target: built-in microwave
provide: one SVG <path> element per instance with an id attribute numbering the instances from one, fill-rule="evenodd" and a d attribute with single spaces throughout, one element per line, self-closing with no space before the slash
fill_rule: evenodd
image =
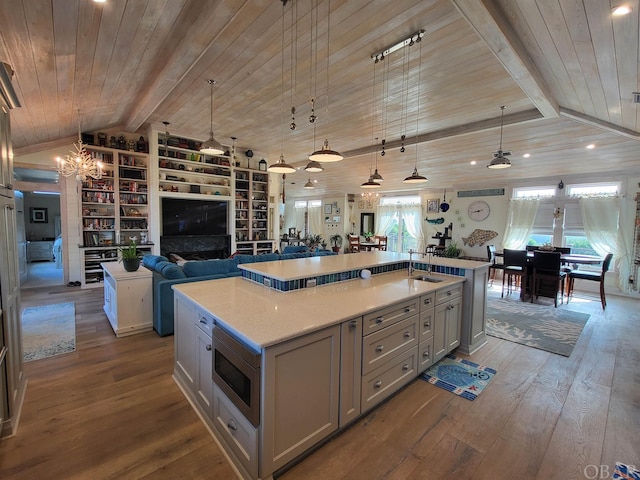
<path id="1" fill-rule="evenodd" d="M 213 381 L 225 394 L 244 416 L 256 427 L 260 425 L 260 390 L 261 354 L 253 351 L 234 338 L 217 324 L 213 327 Z"/>

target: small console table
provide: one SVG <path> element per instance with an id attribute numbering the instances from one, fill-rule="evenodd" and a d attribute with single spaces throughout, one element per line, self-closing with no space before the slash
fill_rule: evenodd
<path id="1" fill-rule="evenodd" d="M 121 337 L 152 330 L 153 326 L 152 303 L 153 299 L 152 292 L 152 272 L 142 266 L 135 272 L 126 272 L 121 262 L 102 262 L 101 266 L 104 273 L 104 310 L 117 337 Z"/>

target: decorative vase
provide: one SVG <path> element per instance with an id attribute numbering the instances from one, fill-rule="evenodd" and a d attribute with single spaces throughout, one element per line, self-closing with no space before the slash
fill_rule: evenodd
<path id="1" fill-rule="evenodd" d="M 127 272 L 134 272 L 138 270 L 140 265 L 140 260 L 139 258 L 136 258 L 132 259 L 124 259 L 122 260 L 124 268 Z"/>

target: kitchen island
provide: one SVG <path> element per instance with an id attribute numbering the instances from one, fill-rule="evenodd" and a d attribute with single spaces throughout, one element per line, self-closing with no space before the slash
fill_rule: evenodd
<path id="1" fill-rule="evenodd" d="M 353 255 L 246 264 L 247 278 L 231 278 L 175 285 L 175 328 L 176 362 L 174 378 L 217 439 L 242 478 L 268 478 L 320 442 L 347 426 L 415 378 L 430 365 L 460 345 L 464 328 L 462 321 L 467 283 L 475 283 L 476 271 L 488 273 L 488 263 L 434 259 L 436 272 L 427 274 L 431 281 L 420 280 L 407 274 L 408 255 L 378 252 Z M 229 360 L 224 342 L 235 342 L 242 350 L 235 365 Z M 355 278 L 344 280 L 348 272 L 360 272 L 367 267 L 375 273 L 368 279 Z M 273 288 L 276 279 L 285 289 L 297 284 L 297 289 L 280 291 Z M 245 360 L 256 363 L 253 369 L 245 369 Z M 439 273 L 440 269 L 448 269 L 457 275 Z M 419 258 L 417 267 L 424 267 Z"/>

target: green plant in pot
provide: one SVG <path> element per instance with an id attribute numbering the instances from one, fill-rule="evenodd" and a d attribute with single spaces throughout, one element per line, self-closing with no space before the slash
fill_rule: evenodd
<path id="1" fill-rule="evenodd" d="M 141 253 L 137 249 L 136 243 L 132 241 L 127 247 L 119 247 L 120 259 L 122 262 L 125 270 L 129 272 L 134 272 L 138 270 L 140 263 Z"/>
<path id="2" fill-rule="evenodd" d="M 337 253 L 340 251 L 340 248 L 342 244 L 342 236 L 339 234 L 335 234 L 330 237 L 330 240 L 332 244 L 332 250 Z"/>
<path id="3" fill-rule="evenodd" d="M 456 242 L 453 242 L 447 246 L 444 251 L 444 256 L 450 258 L 458 258 L 460 255 L 462 251 L 461 250 L 458 246 Z"/>

